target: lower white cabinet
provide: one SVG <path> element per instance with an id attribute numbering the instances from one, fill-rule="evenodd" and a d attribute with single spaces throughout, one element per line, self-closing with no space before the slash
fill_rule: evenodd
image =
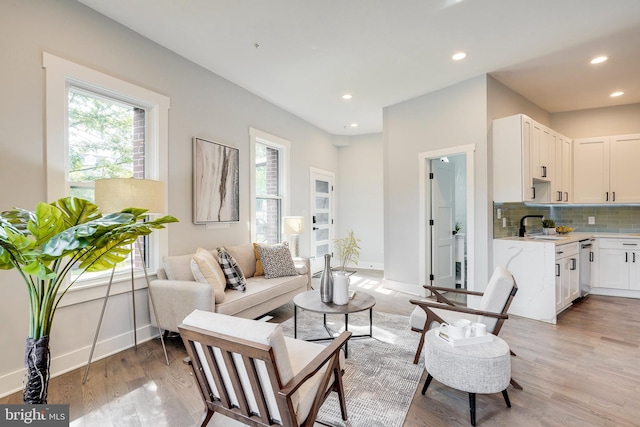
<path id="1" fill-rule="evenodd" d="M 636 239 L 612 239 L 607 238 L 599 240 L 599 257 L 598 286 L 604 288 L 634 290 L 640 290 L 640 242 Z"/>
<path id="2" fill-rule="evenodd" d="M 568 244 L 556 246 L 556 259 L 555 270 L 556 280 L 556 313 L 558 313 L 571 305 L 573 301 L 580 296 L 579 281 L 579 250 L 577 242 Z"/>

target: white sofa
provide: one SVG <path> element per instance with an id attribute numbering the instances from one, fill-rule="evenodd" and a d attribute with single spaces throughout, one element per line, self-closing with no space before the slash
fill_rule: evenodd
<path id="1" fill-rule="evenodd" d="M 309 259 L 295 258 L 294 262 L 298 275 L 266 279 L 264 275 L 256 276 L 256 258 L 253 244 L 236 246 L 225 246 L 227 252 L 232 255 L 242 270 L 246 279 L 246 291 L 225 289 L 223 301 L 216 303 L 221 297 L 216 298 L 212 284 L 197 282 L 191 270 L 191 261 L 194 254 L 163 257 L 163 268 L 158 270 L 157 279 L 150 282 L 150 288 L 158 315 L 158 326 L 151 303 L 151 320 L 153 325 L 165 331 L 178 332 L 178 325 L 192 312 L 197 309 L 252 319 L 259 317 L 291 301 L 294 296 L 310 289 L 311 279 Z M 214 248 L 212 252 L 217 259 L 217 252 Z"/>

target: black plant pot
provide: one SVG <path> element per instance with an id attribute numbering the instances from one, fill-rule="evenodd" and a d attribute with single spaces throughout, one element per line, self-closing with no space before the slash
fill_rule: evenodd
<path id="1" fill-rule="evenodd" d="M 27 338 L 26 342 L 25 359 L 25 365 L 27 369 L 27 377 L 23 393 L 23 402 L 27 404 L 47 404 L 48 387 L 50 376 L 50 360 L 49 337 L 45 336 L 38 339 Z"/>

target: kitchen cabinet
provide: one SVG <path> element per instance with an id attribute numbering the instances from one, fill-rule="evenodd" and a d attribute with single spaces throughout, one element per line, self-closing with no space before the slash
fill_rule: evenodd
<path id="1" fill-rule="evenodd" d="M 640 134 L 625 135 L 575 139 L 573 143 L 573 203 L 640 203 L 640 186 L 636 185 L 640 178 L 640 169 L 637 161 L 640 156 Z"/>
<path id="2" fill-rule="evenodd" d="M 615 203 L 636 203 L 640 202 L 640 168 L 638 162 L 640 159 L 640 134 L 631 135 L 613 136 L 610 140 L 610 189 L 611 195 L 610 200 Z"/>
<path id="3" fill-rule="evenodd" d="M 599 255 L 598 282 L 596 286 L 606 288 L 632 290 L 640 290 L 640 242 L 636 239 L 624 239 L 604 238 L 599 240 Z"/>
<path id="4" fill-rule="evenodd" d="M 556 134 L 554 142 L 555 144 L 555 166 L 554 164 L 555 175 L 552 180 L 552 190 L 551 194 L 553 203 L 571 203 L 573 199 L 572 190 L 572 140 L 560 134 Z"/>
<path id="5" fill-rule="evenodd" d="M 523 114 L 493 120 L 493 179 L 494 201 L 499 202 L 529 202 L 548 203 L 552 201 L 551 195 L 550 178 L 553 174 L 553 164 L 555 160 L 555 148 L 550 148 L 553 142 L 552 131 Z"/>
<path id="6" fill-rule="evenodd" d="M 579 250 L 577 242 L 568 244 L 556 246 L 556 262 L 555 266 L 556 284 L 556 314 L 571 306 L 572 302 L 580 296 L 579 281 L 579 263 L 578 258 Z"/>

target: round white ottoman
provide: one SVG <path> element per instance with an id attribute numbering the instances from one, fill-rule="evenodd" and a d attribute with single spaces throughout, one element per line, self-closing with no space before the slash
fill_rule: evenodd
<path id="1" fill-rule="evenodd" d="M 438 329 L 432 329 L 426 333 L 424 346 L 425 368 L 428 374 L 422 392 L 423 396 L 433 378 L 445 385 L 469 393 L 471 424 L 475 427 L 475 397 L 477 393 L 485 394 L 502 392 L 507 407 L 511 407 L 506 389 L 510 383 L 511 374 L 510 357 L 510 349 L 506 342 L 497 336 L 490 342 L 454 347 L 437 336 Z"/>

